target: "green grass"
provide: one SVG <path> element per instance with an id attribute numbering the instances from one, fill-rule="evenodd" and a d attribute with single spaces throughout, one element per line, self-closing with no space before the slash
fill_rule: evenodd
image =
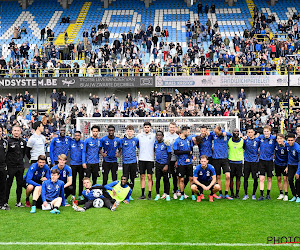
<path id="1" fill-rule="evenodd" d="M 0 242 L 169 242 L 210 243 L 267 243 L 267 236 L 298 236 L 300 204 L 275 200 L 279 193 L 276 181 L 274 177 L 271 194 L 272 200 L 268 201 L 216 200 L 212 203 L 208 203 L 208 191 L 205 195 L 206 199 L 200 203 L 193 202 L 190 198 L 184 201 L 174 200 L 167 202 L 163 200 L 158 201 L 136 200 L 140 195 L 140 183 L 138 179 L 132 196 L 135 200 L 128 205 L 122 203 L 115 213 L 105 208 L 98 209 L 92 208 L 83 213 L 76 212 L 70 207 L 61 207 L 61 215 L 53 215 L 46 211 L 37 210 L 37 214 L 29 214 L 30 208 L 15 208 L 15 182 L 12 188 L 9 204 L 11 211 L 0 211 L 1 228 L 0 233 Z M 192 247 L 174 246 L 151 246 L 145 247 L 137 246 L 47 246 L 43 249 L 83 249 L 107 248 L 114 249 L 139 249 L 143 248 L 152 249 L 186 249 Z M 37 249 L 43 246 L 19 246 L 23 249 Z M 16 249 L 18 246 L 1 246 L 1 249 Z M 21 200 L 25 203 L 25 189 Z M 249 181 L 250 195 L 253 182 Z M 188 186 L 186 194 L 190 195 L 190 190 Z M 103 182 L 101 177 L 98 182 Z M 240 192 L 241 198 L 244 193 Z M 208 248 L 218 248 L 210 246 Z"/>

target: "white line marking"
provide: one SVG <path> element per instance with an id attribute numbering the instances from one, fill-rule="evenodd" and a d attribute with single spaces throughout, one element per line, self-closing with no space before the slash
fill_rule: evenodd
<path id="1" fill-rule="evenodd" d="M 66 245 L 70 246 L 79 245 L 105 246 L 125 246 L 123 245 L 130 246 L 226 246 L 230 247 L 234 246 L 241 247 L 256 246 L 269 247 L 284 246 L 289 247 L 293 246 L 298 248 L 300 244 L 276 244 L 254 243 L 187 243 L 189 242 L 183 243 L 161 242 L 0 242 L 0 245 L 42 245 L 40 246 L 49 245 Z"/>

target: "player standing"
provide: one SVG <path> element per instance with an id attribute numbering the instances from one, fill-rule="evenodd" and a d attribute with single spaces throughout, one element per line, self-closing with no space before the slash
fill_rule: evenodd
<path id="1" fill-rule="evenodd" d="M 219 191 L 220 187 L 216 182 L 216 173 L 214 167 L 210 164 L 208 164 L 208 158 L 205 154 L 200 157 L 200 165 L 197 166 L 194 171 L 193 176 L 193 180 L 194 184 L 192 186 L 192 190 L 196 195 L 197 193 L 197 202 L 201 202 L 201 200 L 205 198 L 204 197 L 203 190 L 210 190 L 211 192 L 209 196 L 209 201 L 213 203 L 213 194 L 214 194 Z"/>
<path id="2" fill-rule="evenodd" d="M 284 201 L 288 201 L 288 182 L 287 177 L 288 169 L 287 165 L 288 161 L 288 150 L 287 152 L 288 145 L 284 140 L 284 135 L 282 134 L 277 134 L 277 136 L 275 146 L 275 157 L 274 161 L 275 165 L 275 174 L 277 178 L 277 182 L 280 193 L 279 197 L 276 199 L 280 200 L 283 199 Z M 283 191 L 282 182 L 281 176 L 283 176 L 284 183 L 285 195 L 283 195 Z"/>
<path id="3" fill-rule="evenodd" d="M 109 125 L 107 131 L 108 129 L 108 135 L 103 137 L 100 141 L 100 153 L 103 157 L 102 171 L 103 173 L 103 186 L 107 185 L 109 172 L 111 171 L 112 175 L 112 180 L 115 181 L 117 180 L 118 169 L 118 165 L 117 158 L 120 156 L 119 153 L 121 149 L 120 143 L 120 139 L 118 138 L 114 135 L 115 131 L 115 127 L 113 125 Z M 116 151 L 119 150 L 119 152 Z"/>
<path id="4" fill-rule="evenodd" d="M 166 199 L 166 201 L 170 201 L 170 195 L 169 197 L 170 187 L 169 176 L 169 172 L 168 170 L 171 157 L 171 148 L 169 144 L 171 143 L 164 141 L 164 135 L 162 131 L 157 131 L 156 134 L 156 140 L 154 145 L 155 157 L 155 162 L 156 188 L 156 192 L 157 194 L 155 200 L 156 201 L 160 199 L 160 183 L 161 177 L 163 177 L 164 187 L 164 193 L 162 197 L 162 199 Z"/>
<path id="5" fill-rule="evenodd" d="M 126 127 L 126 135 L 122 139 L 120 143 L 120 145 L 122 152 L 123 170 L 123 174 L 128 180 L 130 177 L 131 187 L 132 191 L 134 187 L 135 177 L 136 179 L 138 175 L 137 164 L 137 158 L 136 151 L 139 147 L 139 140 L 135 137 L 133 136 L 134 132 L 134 128 L 131 124 Z M 132 200 L 133 200 L 131 196 L 130 198 Z"/>
<path id="6" fill-rule="evenodd" d="M 231 198 L 233 198 L 240 199 L 239 194 L 241 179 L 240 181 L 243 172 L 243 168 L 244 152 L 243 146 L 244 142 L 242 138 L 239 137 L 240 133 L 239 128 L 238 130 L 237 128 L 233 130 L 233 137 L 230 138 L 228 142 L 228 156 L 230 167 L 230 180 Z M 236 194 L 234 197 L 234 187 L 233 189 L 234 181 L 234 177 L 236 177 Z"/>
<path id="7" fill-rule="evenodd" d="M 8 143 L 6 142 L 8 141 L 3 138 L 3 129 L 1 125 L 0 128 L 0 210 L 9 210 L 9 206 L 6 203 L 6 183 L 7 175 L 6 156 Z"/>
<path id="8" fill-rule="evenodd" d="M 212 158 L 213 152 L 212 147 L 213 135 L 212 133 L 208 133 L 208 130 L 206 126 L 202 126 L 200 129 L 200 134 L 201 140 L 199 144 L 198 144 L 200 156 L 201 157 L 202 155 L 206 155 L 208 158 L 209 163 L 212 164 Z"/>
<path id="9" fill-rule="evenodd" d="M 221 169 L 223 169 L 223 174 L 225 174 L 225 194 L 224 198 L 229 200 L 233 200 L 232 199 L 228 194 L 229 187 L 230 183 L 230 169 L 228 157 L 228 143 L 229 139 L 233 136 L 231 134 L 227 132 L 223 132 L 221 127 L 218 124 L 215 128 L 213 134 L 212 132 L 214 142 L 213 159 L 213 165 L 215 169 L 217 177 L 217 182 L 220 186 L 219 197 L 223 198 L 222 190 L 221 173 Z"/>
<path id="10" fill-rule="evenodd" d="M 193 170 L 192 159 L 191 159 L 193 152 L 193 144 L 192 140 L 188 138 L 189 134 L 190 128 L 184 125 L 181 129 L 181 133 L 179 137 L 175 140 L 173 148 L 174 152 L 177 157 L 178 165 L 177 172 L 179 179 L 181 196 L 180 200 L 184 200 L 184 191 L 185 185 L 184 181 L 185 177 L 189 179 L 191 187 L 193 183 Z M 192 195 L 192 199 L 196 201 L 196 199 L 194 195 Z"/>
<path id="11" fill-rule="evenodd" d="M 147 170 L 148 184 L 148 200 L 152 200 L 151 194 L 153 183 L 154 161 L 154 150 L 155 134 L 151 132 L 151 123 L 149 122 L 144 122 L 143 127 L 143 133 L 140 133 L 137 137 L 139 141 L 139 167 L 141 182 L 141 186 L 142 194 L 140 198 L 138 199 L 144 200 L 146 199 L 145 194 L 145 174 Z"/>
<path id="12" fill-rule="evenodd" d="M 253 187 L 252 200 L 256 200 L 255 194 L 258 186 L 258 152 L 260 141 L 255 136 L 255 132 L 251 127 L 247 132 L 247 136 L 244 140 L 244 188 L 245 194 L 243 198 L 243 200 L 245 200 L 249 199 L 248 192 L 248 179 L 250 175 L 251 172 L 253 181 Z"/>
<path id="13" fill-rule="evenodd" d="M 46 140 L 45 136 L 41 134 L 44 130 L 44 128 L 43 124 L 39 121 L 38 121 L 33 124 L 33 128 L 35 131 L 35 132 L 29 139 L 27 143 L 27 155 L 30 155 L 30 163 L 32 164 L 37 162 L 39 156 L 42 155 L 46 156 L 45 151 L 45 146 Z"/>
<path id="14" fill-rule="evenodd" d="M 84 175 L 84 170 L 82 164 L 82 154 L 84 142 L 81 138 L 81 132 L 79 131 L 75 131 L 74 135 L 74 139 L 70 139 L 70 159 L 71 157 L 70 163 L 72 171 L 72 177 L 73 195 L 76 195 L 76 190 L 77 182 L 76 184 L 77 174 L 79 175 L 79 195 L 80 199 L 82 198 L 83 184 L 82 179 L 83 181 Z"/>
<path id="15" fill-rule="evenodd" d="M 293 195 L 293 198 L 289 201 L 293 201 L 300 202 L 300 196 L 297 197 L 297 190 L 298 192 L 300 191 L 296 189 L 294 182 L 295 175 L 297 174 L 300 175 L 297 172 L 299 168 L 300 164 L 300 159 L 299 161 L 300 153 L 300 148 L 299 144 L 295 142 L 295 137 L 292 133 L 287 136 L 287 140 L 288 146 L 287 145 L 288 157 L 288 179 L 290 188 Z M 298 180 L 297 176 L 296 175 L 296 184 Z"/>
<path id="16" fill-rule="evenodd" d="M 67 160 L 67 156 L 63 154 L 62 154 L 58 156 L 58 165 L 56 165 L 50 170 L 57 169 L 60 171 L 59 180 L 63 181 L 64 185 L 65 200 L 65 204 L 63 205 L 67 206 L 69 205 L 67 199 L 68 196 L 72 194 L 73 194 L 72 177 L 72 169 L 67 165 L 66 164 Z"/>
<path id="17" fill-rule="evenodd" d="M 265 175 L 267 172 L 267 194 L 266 199 L 271 200 L 270 193 L 272 185 L 273 167 L 273 159 L 275 148 L 276 137 L 272 135 L 271 134 L 271 127 L 267 125 L 267 126 L 264 127 L 263 131 L 263 135 L 261 135 L 257 138 L 260 140 L 260 147 L 259 164 L 259 168 L 260 190 L 260 197 L 257 199 L 260 201 L 265 199 L 264 196 L 264 187 Z"/>
<path id="18" fill-rule="evenodd" d="M 95 125 L 93 125 L 91 129 L 92 133 L 92 137 L 87 138 L 84 142 L 82 154 L 82 159 L 85 176 L 86 177 L 90 178 L 92 174 L 92 177 L 93 185 L 97 184 L 97 179 L 100 175 L 99 158 L 100 144 L 100 140 L 98 136 L 100 130 L 99 126 Z"/>
<path id="19" fill-rule="evenodd" d="M 52 139 L 51 143 L 50 144 L 50 157 L 52 166 L 58 164 L 58 156 L 62 154 L 68 156 L 68 153 L 70 145 L 71 138 L 70 137 L 65 135 L 66 134 L 66 130 L 65 127 L 61 127 L 59 131 L 59 136 Z"/>
<path id="20" fill-rule="evenodd" d="M 165 133 L 164 139 L 170 143 L 171 150 L 172 150 L 171 154 L 171 158 L 169 166 L 169 172 L 171 176 L 172 174 L 173 184 L 173 198 L 175 199 L 179 198 L 177 196 L 177 192 L 179 192 L 178 187 L 178 177 L 176 171 L 176 166 L 175 164 L 177 160 L 176 156 L 174 153 L 173 147 L 175 140 L 180 136 L 176 133 L 177 129 L 177 125 L 175 122 L 171 122 L 169 125 L 169 131 Z"/>
<path id="21" fill-rule="evenodd" d="M 25 207 L 21 202 L 22 189 L 23 185 L 24 165 L 24 160 L 26 149 L 26 141 L 21 138 L 21 126 L 15 125 L 12 129 L 12 137 L 8 139 L 8 148 L 6 156 L 6 160 L 8 173 L 7 177 L 6 196 L 6 203 L 8 203 L 11 188 L 13 183 L 14 177 L 16 177 L 17 187 L 16 192 L 17 198 L 15 206 L 18 207 Z"/>

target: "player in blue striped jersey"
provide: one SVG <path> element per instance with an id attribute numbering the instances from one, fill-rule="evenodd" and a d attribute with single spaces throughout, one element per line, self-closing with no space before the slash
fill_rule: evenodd
<path id="1" fill-rule="evenodd" d="M 51 143 L 50 144 L 50 157 L 52 166 L 58 164 L 58 156 L 61 154 L 68 156 L 69 146 L 71 139 L 69 136 L 65 136 L 66 131 L 65 127 L 61 127 L 59 131 L 59 136 L 52 139 Z"/>

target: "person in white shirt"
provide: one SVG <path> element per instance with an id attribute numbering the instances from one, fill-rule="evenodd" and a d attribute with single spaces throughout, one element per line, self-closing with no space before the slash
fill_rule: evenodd
<path id="1" fill-rule="evenodd" d="M 173 147 L 175 140 L 180 136 L 176 133 L 177 129 L 177 125 L 175 122 L 171 122 L 169 125 L 169 131 L 166 133 L 165 134 L 164 138 L 165 142 L 170 142 L 171 149 L 172 149 L 170 165 L 169 166 L 169 174 L 172 175 L 173 181 L 173 198 L 177 200 L 177 196 L 176 192 L 178 191 L 178 180 L 176 172 L 176 164 L 175 164 L 177 160 L 176 156 L 174 153 Z"/>
<path id="2" fill-rule="evenodd" d="M 144 200 L 146 199 L 145 192 L 145 174 L 147 170 L 148 184 L 148 200 L 151 200 L 151 193 L 153 184 L 154 162 L 154 144 L 156 139 L 156 135 L 155 134 L 151 132 L 151 123 L 149 122 L 145 122 L 143 126 L 143 128 L 144 132 L 139 134 L 137 137 L 139 141 L 139 169 L 140 173 L 141 185 L 142 194 L 140 198 L 138 199 Z"/>
<path id="3" fill-rule="evenodd" d="M 43 124 L 39 121 L 38 121 L 33 124 L 33 128 L 35 131 L 35 132 L 29 139 L 27 143 L 27 147 L 29 151 L 30 149 L 30 158 L 31 164 L 36 163 L 38 159 L 39 156 L 41 155 L 45 156 L 45 146 L 46 140 L 45 136 L 41 134 L 44 130 L 44 128 Z"/>

